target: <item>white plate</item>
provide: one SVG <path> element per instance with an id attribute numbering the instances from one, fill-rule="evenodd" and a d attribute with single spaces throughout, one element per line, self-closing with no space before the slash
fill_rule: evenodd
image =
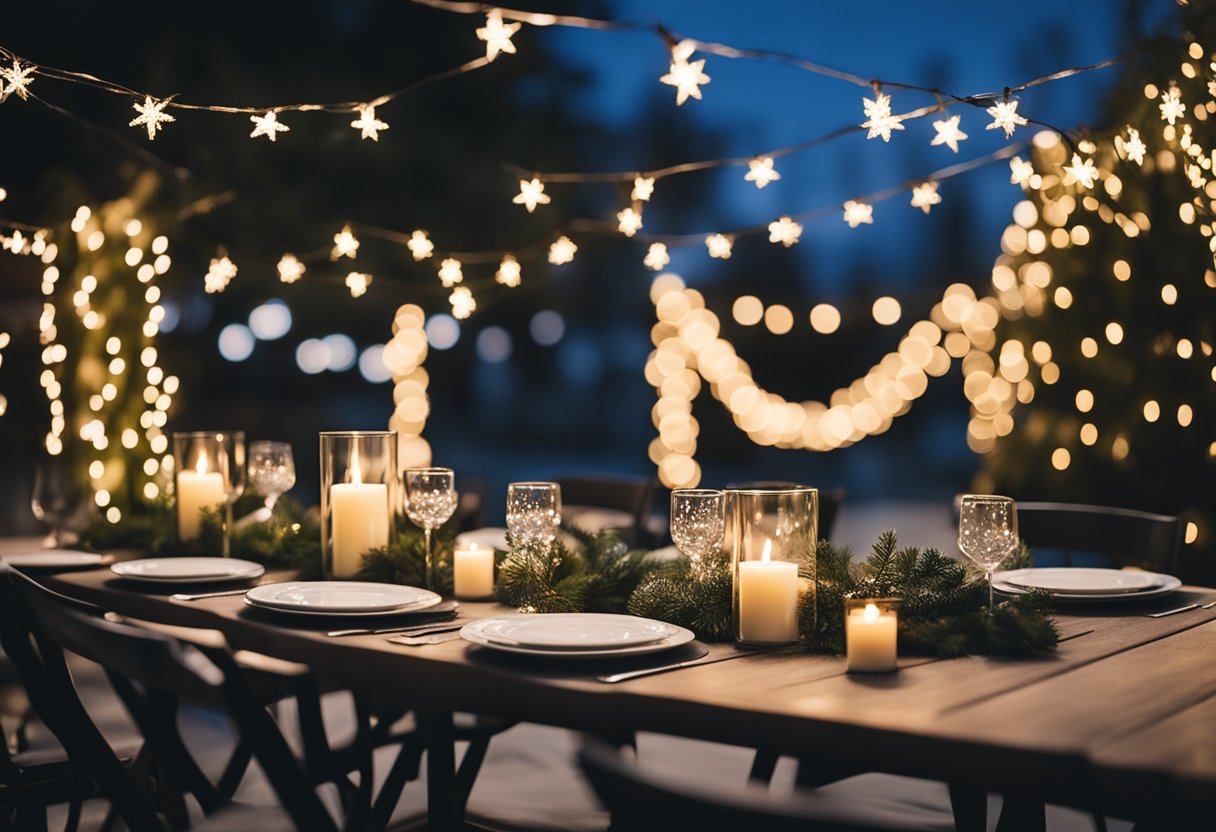
<path id="1" fill-rule="evenodd" d="M 653 643 L 677 635 L 680 628 L 664 622 L 627 615 L 586 613 L 524 614 L 481 620 L 467 626 L 488 641 L 509 646 L 556 650 L 591 650 L 614 649 Z"/>
<path id="2" fill-rule="evenodd" d="M 310 582 L 285 582 L 266 584 L 251 589 L 245 596 L 248 604 L 261 607 L 319 615 L 342 614 L 386 614 L 419 611 L 438 604 L 443 599 L 437 594 L 420 588 L 383 583 L 344 581 L 314 581 Z"/>
<path id="3" fill-rule="evenodd" d="M 46 550 L 33 552 L 0 556 L 0 560 L 14 567 L 38 569 L 73 569 L 94 567 L 108 561 L 108 557 L 100 554 L 66 550 Z"/>
<path id="4" fill-rule="evenodd" d="M 487 527 L 460 533 L 456 536 L 455 541 L 457 545 L 466 546 L 472 543 L 504 552 L 509 551 L 506 537 L 508 529 L 495 527 Z"/>
<path id="5" fill-rule="evenodd" d="M 634 516 L 624 511 L 587 506 L 567 505 L 563 507 L 563 515 L 574 525 L 588 532 L 595 533 L 608 529 L 622 530 L 632 528 L 634 524 Z"/>
<path id="6" fill-rule="evenodd" d="M 489 640 L 474 628 L 481 622 L 474 622 L 462 628 L 460 634 L 465 640 L 488 649 L 527 656 L 563 659 L 606 659 L 642 655 L 661 652 L 681 646 L 695 640 L 695 635 L 692 631 L 679 627 L 675 635 L 655 642 L 627 647 L 588 650 L 574 649 L 565 649 L 559 650 L 509 645 Z"/>
<path id="7" fill-rule="evenodd" d="M 998 574 L 1002 582 L 1025 588 L 1035 588 L 1057 593 L 1103 595 L 1121 593 L 1137 593 L 1162 585 L 1155 573 L 1115 569 L 1072 567 L 1055 568 L 1035 568 L 1006 571 Z"/>
<path id="8" fill-rule="evenodd" d="M 169 557 L 126 561 L 113 564 L 110 568 L 115 574 L 128 579 L 162 583 L 207 583 L 246 580 L 261 576 L 266 571 L 262 565 L 239 559 L 212 557 Z"/>
<path id="9" fill-rule="evenodd" d="M 1074 602 L 1125 602 L 1164 595 L 1177 590 L 1182 584 L 1181 580 L 1175 577 L 1158 573 L 1148 573 L 1153 575 L 1161 582 L 1157 587 L 1133 593 L 1121 592 L 1106 594 L 1052 593 L 1056 599 Z M 1003 574 L 999 572 L 994 575 L 994 589 L 1005 594 L 1016 595 L 1025 594 L 1029 589 L 1004 582 L 997 577 Z"/>

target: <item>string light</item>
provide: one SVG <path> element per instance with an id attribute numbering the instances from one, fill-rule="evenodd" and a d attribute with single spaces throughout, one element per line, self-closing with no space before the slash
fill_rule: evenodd
<path id="1" fill-rule="evenodd" d="M 942 200 L 938 190 L 938 183 L 934 181 L 927 181 L 914 187 L 911 198 L 912 207 L 919 208 L 926 214 L 930 213 L 932 206 L 940 204 Z"/>
<path id="2" fill-rule="evenodd" d="M 733 244 L 730 238 L 720 233 L 715 233 L 707 237 L 705 241 L 710 258 L 727 259 L 731 257 Z"/>
<path id="3" fill-rule="evenodd" d="M 519 180 L 520 192 L 512 200 L 514 204 L 523 204 L 528 212 L 532 213 L 539 204 L 550 204 L 551 197 L 544 193 L 544 185 L 537 177 L 530 180 Z"/>
<path id="4" fill-rule="evenodd" d="M 450 288 L 463 281 L 462 264 L 458 259 L 452 258 L 446 258 L 441 263 L 438 274 L 444 288 Z"/>
<path id="5" fill-rule="evenodd" d="M 660 83 L 676 87 L 676 103 L 679 107 L 690 97 L 697 99 L 703 98 L 699 86 L 710 82 L 710 77 L 704 73 L 705 58 L 690 62 L 688 60 L 696 49 L 696 42 L 689 40 L 684 40 L 672 47 L 672 57 L 668 73 L 660 77 Z"/>
<path id="6" fill-rule="evenodd" d="M 1172 126 L 1176 124 L 1177 119 L 1184 117 L 1187 109 L 1181 99 L 1180 89 L 1172 81 L 1166 92 L 1162 93 L 1159 108 L 1162 120 Z"/>
<path id="7" fill-rule="evenodd" d="M 290 131 L 290 127 L 278 121 L 277 114 L 274 110 L 268 110 L 263 116 L 251 115 L 249 120 L 256 125 L 250 134 L 250 138 L 265 136 L 273 143 L 276 139 L 277 133 Z"/>
<path id="8" fill-rule="evenodd" d="M 432 256 L 435 246 L 430 240 L 426 231 L 419 229 L 415 229 L 412 233 L 406 245 L 412 255 L 414 260 L 419 262 Z"/>
<path id="9" fill-rule="evenodd" d="M 634 178 L 633 187 L 631 193 L 631 199 L 635 201 L 649 201 L 654 191 L 655 177 L 644 177 L 640 175 Z"/>
<path id="10" fill-rule="evenodd" d="M 204 288 L 207 293 L 218 293 L 223 292 L 231 281 L 236 276 L 238 269 L 226 254 L 218 258 L 212 258 L 207 272 L 204 278 Z"/>
<path id="11" fill-rule="evenodd" d="M 1126 129 L 1127 133 L 1127 139 L 1121 141 L 1123 152 L 1128 160 L 1134 161 L 1138 165 L 1142 165 L 1147 149 L 1140 136 L 1139 131 L 1135 128 L 1128 125 Z M 1118 138 L 1116 144 L 1121 143 Z"/>
<path id="12" fill-rule="evenodd" d="M 381 358 L 393 381 L 394 409 L 387 426 L 398 434 L 398 464 L 404 467 L 425 467 L 431 465 L 431 448 L 422 436 L 430 410 L 427 392 L 429 377 L 424 365 L 428 350 L 428 343 L 425 328 L 426 318 L 422 308 L 412 304 L 406 304 L 397 309 L 392 326 L 393 336 L 385 345 Z"/>
<path id="13" fill-rule="evenodd" d="M 515 54 L 517 50 L 511 39 L 514 34 L 520 29 L 522 24 L 516 22 L 508 24 L 504 23 L 501 11 L 497 9 L 492 9 L 487 13 L 485 26 L 476 29 L 475 33 L 478 39 L 486 42 L 486 61 L 492 61 L 501 53 Z"/>
<path id="14" fill-rule="evenodd" d="M 843 218 L 850 228 L 855 228 L 861 224 L 872 224 L 873 220 L 872 217 L 873 207 L 867 203 L 854 200 L 849 200 L 844 203 L 843 208 Z"/>
<path id="15" fill-rule="evenodd" d="M 670 258 L 666 244 L 659 242 L 655 242 L 650 245 L 643 261 L 644 266 L 655 271 L 660 271 L 670 263 Z"/>
<path id="16" fill-rule="evenodd" d="M 781 176 L 774 168 L 774 161 L 772 157 L 767 156 L 749 161 L 748 165 L 749 169 L 743 178 L 754 183 L 758 189 L 762 189 L 771 182 L 780 180 Z"/>
<path id="17" fill-rule="evenodd" d="M 4 101 L 8 96 L 16 94 L 23 101 L 28 100 L 29 87 L 33 82 L 33 77 L 37 67 L 33 65 L 23 65 L 18 59 L 14 58 L 11 68 L 0 68 L 0 102 Z"/>
<path id="18" fill-rule="evenodd" d="M 1007 99 L 1002 101 L 996 101 L 992 107 L 987 108 L 987 113 L 994 120 L 987 126 L 987 130 L 1000 129 L 1004 130 L 1006 138 L 1010 138 L 1017 126 L 1024 126 L 1028 124 L 1028 120 L 1017 112 L 1019 101 L 1015 99 Z"/>
<path id="19" fill-rule="evenodd" d="M 372 275 L 363 273 L 351 271 L 345 278 L 345 284 L 349 290 L 352 297 L 357 298 L 362 297 L 366 292 L 368 287 L 372 281 Z"/>
<path id="20" fill-rule="evenodd" d="M 630 206 L 617 213 L 618 226 L 618 230 L 627 237 L 633 237 L 642 227 L 642 214 Z"/>
<path id="21" fill-rule="evenodd" d="M 495 275 L 495 281 L 500 284 L 512 288 L 519 286 L 522 280 L 521 273 L 521 267 L 515 257 L 508 255 L 503 258 Z"/>
<path id="22" fill-rule="evenodd" d="M 563 235 L 561 236 L 551 244 L 548 254 L 548 262 L 554 265 L 561 265 L 566 264 L 572 261 L 578 248 L 576 244 L 568 237 Z"/>
<path id="23" fill-rule="evenodd" d="M 1098 172 L 1091 157 L 1083 160 L 1078 153 L 1073 153 L 1071 164 L 1062 168 L 1065 173 L 1064 185 L 1079 184 L 1086 189 L 1092 189 L 1098 176 Z"/>
<path id="24" fill-rule="evenodd" d="M 128 123 L 130 127 L 145 126 L 149 140 L 154 140 L 158 132 L 163 129 L 163 124 L 175 122 L 175 117 L 163 111 L 171 99 L 158 100 L 146 94 L 143 104 L 136 102 L 132 105 L 138 115 Z"/>
<path id="25" fill-rule="evenodd" d="M 961 131 L 960 126 L 961 117 L 957 114 L 946 119 L 934 121 L 932 125 L 937 133 L 931 142 L 931 146 L 945 145 L 955 153 L 958 153 L 958 143 L 968 138 L 967 134 Z"/>
<path id="26" fill-rule="evenodd" d="M 389 129 L 389 125 L 376 117 L 375 106 L 370 104 L 359 108 L 359 118 L 351 122 L 350 126 L 360 131 L 362 139 L 371 139 L 378 143 L 379 132 Z"/>
<path id="27" fill-rule="evenodd" d="M 283 255 L 278 262 L 277 267 L 277 271 L 281 282 L 288 284 L 294 283 L 300 279 L 306 270 L 305 265 L 293 254 L 288 253 Z"/>
<path id="28" fill-rule="evenodd" d="M 769 241 L 773 243 L 779 243 L 788 248 L 798 243 L 804 227 L 788 216 L 783 216 L 768 225 Z"/>
<path id="29" fill-rule="evenodd" d="M 343 257 L 356 258 L 360 243 L 354 235 L 350 225 L 345 225 L 341 230 L 333 236 L 334 245 L 329 259 L 336 261 Z"/>
<path id="30" fill-rule="evenodd" d="M 461 286 L 456 286 L 449 297 L 453 317 L 459 320 L 468 319 L 476 308 L 476 302 L 471 292 L 467 287 Z"/>
<path id="31" fill-rule="evenodd" d="M 1026 185 L 1035 174 L 1032 162 L 1023 160 L 1019 157 L 1015 157 L 1010 160 L 1011 177 L 1010 180 L 1011 184 L 1022 185 Z"/>
<path id="32" fill-rule="evenodd" d="M 863 98 L 863 110 L 867 120 L 860 125 L 868 130 L 867 139 L 873 139 L 880 136 L 884 142 L 889 142 L 893 130 L 906 130 L 902 123 L 903 117 L 892 114 L 890 96 L 875 92 L 875 99 Z"/>

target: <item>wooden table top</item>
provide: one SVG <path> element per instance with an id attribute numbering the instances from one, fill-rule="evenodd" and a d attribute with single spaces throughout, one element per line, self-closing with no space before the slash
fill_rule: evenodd
<path id="1" fill-rule="evenodd" d="M 819 754 L 839 764 L 1042 796 L 1053 801 L 1130 817 L 1153 801 L 1168 801 L 1194 812 L 1216 810 L 1216 607 L 1152 620 L 1143 612 L 1216 599 L 1216 589 L 1186 587 L 1154 607 L 1057 615 L 1062 641 L 1055 655 L 1034 660 L 901 658 L 898 673 L 878 676 L 847 675 L 843 658 L 790 650 L 756 654 L 611 685 L 595 680 L 603 664 L 544 665 L 492 653 L 459 640 L 413 648 L 393 643 L 385 636 L 326 637 L 325 630 L 346 625 L 277 616 L 247 607 L 239 595 L 183 603 L 116 578 L 106 569 L 45 576 L 47 586 L 122 614 L 166 623 L 223 630 L 233 646 L 304 663 L 369 693 L 425 708 L 472 712 L 596 732 L 653 731 L 807 756 Z M 477 618 L 511 611 L 495 603 L 464 603 L 461 614 Z M 710 656 L 737 653 L 732 645 L 709 645 Z"/>

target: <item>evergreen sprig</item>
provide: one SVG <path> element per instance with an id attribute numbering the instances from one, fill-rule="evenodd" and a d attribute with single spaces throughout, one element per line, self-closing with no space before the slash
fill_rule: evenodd
<path id="1" fill-rule="evenodd" d="M 374 549 L 363 555 L 361 572 L 356 576 L 362 580 L 402 584 L 417 587 L 426 587 L 425 537 L 421 529 L 411 526 L 398 534 L 397 538 L 387 546 Z M 435 530 L 432 537 L 433 565 L 433 581 L 432 590 L 444 595 L 451 595 L 453 590 L 454 526 L 450 524 Z"/>
<path id="2" fill-rule="evenodd" d="M 701 569 L 694 571 L 688 561 L 683 558 L 657 566 L 640 584 L 629 599 L 628 611 L 635 615 L 656 619 L 690 628 L 704 641 L 729 641 L 732 637 L 732 584 L 729 560 L 722 552 L 704 558 Z"/>

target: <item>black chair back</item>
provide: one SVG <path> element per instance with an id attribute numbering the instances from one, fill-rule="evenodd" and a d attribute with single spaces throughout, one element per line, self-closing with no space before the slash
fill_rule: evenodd
<path id="1" fill-rule="evenodd" d="M 632 529 L 621 531 L 630 542 L 641 543 L 645 541 L 656 487 L 656 480 L 639 477 L 611 477 L 579 476 L 555 479 L 561 489 L 561 497 L 564 505 L 577 505 L 618 510 L 629 514 L 632 518 Z"/>
<path id="2" fill-rule="evenodd" d="M 1062 565 L 1135 566 L 1176 575 L 1179 569 L 1185 524 L 1183 517 L 1163 515 L 1122 508 L 1050 502 L 1017 502 L 1019 536 L 1033 549 L 1060 550 L 1063 558 Z"/>

